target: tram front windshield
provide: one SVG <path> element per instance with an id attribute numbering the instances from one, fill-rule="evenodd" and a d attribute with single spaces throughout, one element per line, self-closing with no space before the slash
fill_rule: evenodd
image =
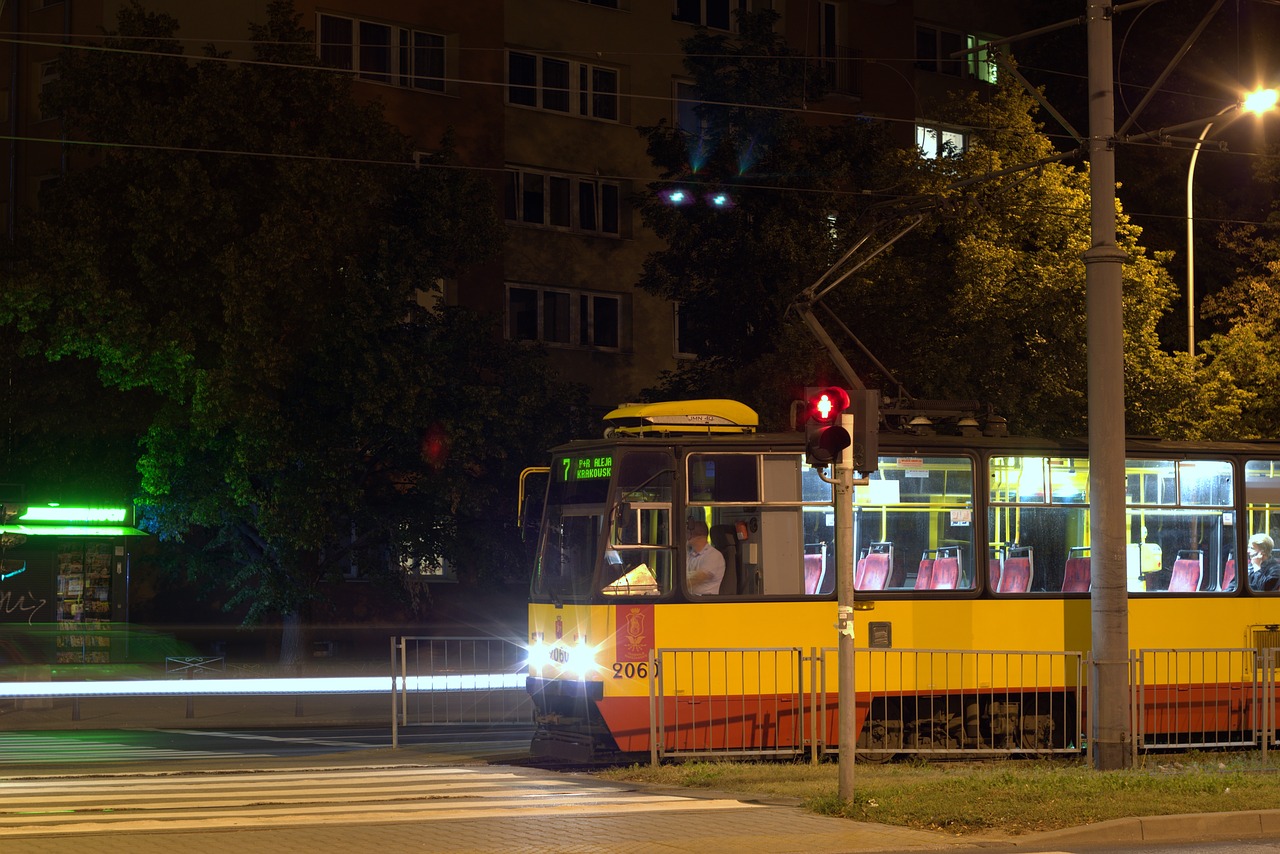
<path id="1" fill-rule="evenodd" d="M 585 599 L 591 592 L 596 556 L 601 554 L 614 456 L 606 451 L 558 456 L 551 469 L 547 501 L 545 506 L 539 551 L 532 584 L 532 592 L 535 597 L 547 597 L 556 601 Z"/>
<path id="2" fill-rule="evenodd" d="M 532 589 L 534 597 L 553 600 L 583 602 L 602 597 L 654 596 L 669 592 L 672 584 L 671 484 L 675 468 L 670 451 L 631 451 L 623 454 L 612 448 L 566 454 L 553 462 Z"/>

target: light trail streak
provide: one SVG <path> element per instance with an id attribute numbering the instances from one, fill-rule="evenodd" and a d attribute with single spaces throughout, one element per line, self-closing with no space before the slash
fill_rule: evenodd
<path id="1" fill-rule="evenodd" d="M 291 695 L 337 693 L 386 693 L 392 690 L 418 692 L 525 689 L 525 673 L 503 674 L 461 674 L 426 676 L 390 677 L 302 677 L 216 678 L 54 682 L 0 682 L 0 699 L 151 696 L 248 695 Z"/>

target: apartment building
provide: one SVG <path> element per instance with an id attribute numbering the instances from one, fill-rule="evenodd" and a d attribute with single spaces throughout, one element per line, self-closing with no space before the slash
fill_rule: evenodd
<path id="1" fill-rule="evenodd" d="M 360 96 L 382 101 L 387 116 L 427 154 L 437 149 L 442 132 L 452 128 L 462 164 L 489 177 L 507 229 L 499 260 L 442 285 L 445 301 L 484 311 L 494 319 L 494 335 L 544 344 L 563 375 L 590 385 L 592 404 L 605 408 L 627 400 L 685 359 L 697 357 L 679 342 L 678 307 L 635 288 L 644 258 L 658 246 L 633 209 L 632 198 L 656 177 L 637 128 L 690 121 L 696 94 L 682 64 L 681 42 L 699 27 L 732 32 L 737 10 L 767 6 L 778 11 L 781 32 L 829 83 L 827 96 L 811 105 L 816 121 L 857 114 L 889 121 L 904 146 L 919 145 L 925 157 L 964 144 L 964 128 L 938 126 L 929 119 L 938 98 L 956 86 L 983 86 L 994 80 L 994 70 L 980 55 L 954 59 L 955 52 L 1012 30 L 1017 3 L 958 4 L 940 0 L 479 0 L 438 4 L 404 0 L 296 0 L 295 9 L 315 35 L 317 55 L 328 64 L 351 71 Z M 1 87 L 8 126 L 7 183 L 0 191 L 6 230 L 34 203 L 41 184 L 74 167 L 75 149 L 61 144 L 58 121 L 40 112 L 39 91 L 56 76 L 58 51 L 113 27 L 122 0 L 0 0 L 0 22 L 18 37 L 0 47 L 9 82 Z M 188 54 L 198 54 L 206 42 L 247 57 L 248 22 L 264 20 L 267 0 L 149 0 L 145 7 L 177 17 Z"/>

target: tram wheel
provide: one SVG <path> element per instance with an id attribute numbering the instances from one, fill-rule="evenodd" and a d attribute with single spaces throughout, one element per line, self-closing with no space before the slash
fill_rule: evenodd
<path id="1" fill-rule="evenodd" d="M 896 756 L 896 750 L 902 748 L 901 731 L 893 731 L 882 722 L 868 722 L 859 736 L 855 757 L 856 761 L 871 764 L 882 764 L 890 761 Z"/>

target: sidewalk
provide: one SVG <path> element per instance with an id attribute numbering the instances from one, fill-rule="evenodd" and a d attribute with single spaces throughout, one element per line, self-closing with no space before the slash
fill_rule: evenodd
<path id="1" fill-rule="evenodd" d="M 963 836 L 818 816 L 804 810 L 798 801 L 693 789 L 672 790 L 627 783 L 619 786 L 649 788 L 698 799 L 736 800 L 759 808 L 746 810 L 711 810 L 664 814 L 659 830 L 652 811 L 607 816 L 530 819 L 554 840 L 572 832 L 581 843 L 575 850 L 609 852 L 636 851 L 689 852 L 693 854 L 762 854 L 787 851 L 827 854 L 974 849 L 1036 851 L 1064 850 L 1072 846 L 1150 844 L 1168 842 L 1280 839 L 1280 810 L 1128 818 L 1026 836 Z M 106 697 L 81 700 L 77 721 L 71 700 L 0 701 L 0 730 L 227 729 L 351 726 L 391 727 L 391 698 L 389 694 L 341 694 L 300 696 L 197 696 L 189 707 L 185 697 Z M 256 760 L 255 770 L 289 767 L 331 767 L 456 764 L 460 758 L 440 747 L 417 745 L 311 756 L 290 761 Z M 291 828 L 280 828 L 279 833 L 299 840 L 300 850 L 332 850 L 334 828 Z M 225 850 L 230 834 L 181 833 L 181 846 L 193 853 Z M 494 836 L 494 846 L 466 849 L 475 852 L 517 850 L 508 835 Z M 480 756 L 468 761 L 521 765 L 522 755 Z M 17 852 L 53 851 L 30 840 L 11 847 L 6 839 L 6 850 Z M 377 831 L 353 826 L 341 832 L 353 844 Z M 147 834 L 150 841 L 173 840 L 178 833 Z M 155 771 L 141 763 L 128 770 Z M 276 834 L 276 830 L 256 830 L 255 834 Z M 207 846 L 197 840 L 210 836 Z"/>

